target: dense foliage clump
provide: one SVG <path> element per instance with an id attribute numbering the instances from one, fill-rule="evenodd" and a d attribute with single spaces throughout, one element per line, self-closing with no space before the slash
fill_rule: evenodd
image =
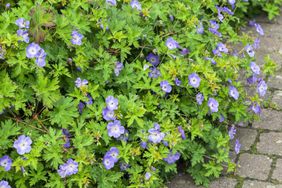
<path id="1" fill-rule="evenodd" d="M 273 73 L 274 63 L 269 59 L 263 68 L 255 64 L 255 51 L 259 46 L 259 39 L 245 35 L 241 36 L 237 34 L 238 26 L 242 24 L 241 16 L 251 3 L 246 1 L 233 1 L 219 2 L 215 1 L 167 0 L 86 0 L 71 1 L 65 0 L 21 0 L 17 2 L 1 3 L 0 29 L 0 73 L 1 77 L 0 90 L 1 132 L 0 149 L 0 186 L 7 187 L 115 187 L 162 187 L 166 178 L 177 171 L 177 162 L 180 161 L 198 184 L 208 185 L 210 180 L 220 175 L 223 170 L 233 171 L 236 165 L 229 159 L 230 143 L 236 133 L 236 128 L 232 124 L 248 123 L 260 113 L 262 98 L 266 94 L 267 86 L 264 76 Z M 252 20 L 251 24 L 257 32 L 254 36 L 264 35 L 263 28 Z M 256 88 L 256 92 L 251 95 L 245 91 L 246 85 Z M 238 153 L 240 149 L 240 143 L 237 139 L 234 150 Z"/>

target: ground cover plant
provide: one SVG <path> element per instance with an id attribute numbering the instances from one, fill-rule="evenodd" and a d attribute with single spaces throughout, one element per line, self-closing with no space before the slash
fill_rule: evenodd
<path id="1" fill-rule="evenodd" d="M 0 144 L 0 187 L 98 187 L 102 188 L 119 187 L 163 187 L 166 178 L 177 171 L 177 162 L 181 162 L 192 176 L 197 184 L 208 185 L 209 181 L 220 175 L 223 170 L 231 172 L 237 167 L 229 157 L 229 150 L 234 149 L 237 154 L 240 149 L 240 141 L 236 140 L 235 148 L 229 148 L 229 143 L 236 133 L 236 128 L 230 125 L 250 122 L 260 114 L 260 109 L 267 90 L 267 85 L 264 79 L 274 71 L 275 65 L 269 58 L 263 68 L 256 65 L 254 57 L 255 51 L 259 46 L 259 38 L 236 34 L 241 22 L 242 13 L 251 3 L 244 1 L 232 1 L 220 2 L 209 0 L 205 1 L 177 0 L 145 0 L 87 0 L 71 1 L 63 0 L 33 1 L 23 0 L 16 2 L 1 2 L 0 31 L 0 74 L 2 80 L 0 84 L 1 137 Z M 257 36 L 264 34 L 260 25 L 251 21 Z M 256 88 L 255 94 L 249 95 L 245 90 L 246 85 Z M 236 14 L 237 8 L 240 14 Z"/>

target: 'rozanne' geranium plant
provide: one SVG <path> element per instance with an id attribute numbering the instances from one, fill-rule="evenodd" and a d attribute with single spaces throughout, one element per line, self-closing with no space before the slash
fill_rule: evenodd
<path id="1" fill-rule="evenodd" d="M 259 44 L 259 38 L 254 41 L 250 36 L 238 36 L 233 25 L 241 24 L 236 16 L 236 7 L 245 5 L 244 2 L 231 1 L 224 4 L 214 1 L 205 1 L 177 0 L 173 1 L 103 0 L 73 1 L 62 0 L 34 1 L 21 0 L 16 3 L 1 4 L 0 29 L 0 73 L 1 77 L 0 90 L 1 134 L 0 147 L 0 187 L 104 187 L 162 187 L 167 176 L 177 172 L 177 163 L 179 159 L 198 184 L 208 185 L 209 180 L 219 176 L 223 169 L 223 163 L 228 166 L 227 171 L 234 171 L 235 165 L 229 158 L 229 141 L 234 138 L 236 127 L 230 125 L 251 121 L 260 111 L 263 97 L 268 89 L 262 73 L 271 73 L 273 64 L 269 60 L 264 69 L 255 63 L 255 51 Z M 253 95 L 248 95 L 245 89 L 246 84 L 255 87 L 258 91 Z M 252 22 L 259 34 L 263 36 L 263 31 L 259 24 Z M 240 143 L 238 139 L 234 150 L 238 153 L 240 149 Z"/>

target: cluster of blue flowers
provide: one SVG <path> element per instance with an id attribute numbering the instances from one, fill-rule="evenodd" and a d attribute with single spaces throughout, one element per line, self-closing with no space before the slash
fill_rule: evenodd
<path id="1" fill-rule="evenodd" d="M 29 43 L 29 39 L 30 41 L 28 34 L 28 30 L 26 29 L 29 29 L 30 23 L 30 21 L 24 19 L 24 18 L 20 18 L 16 20 L 16 25 L 20 28 L 17 31 L 17 35 L 20 37 L 22 37 L 22 41 L 26 42 L 24 43 Z"/>
<path id="2" fill-rule="evenodd" d="M 103 163 L 104 165 L 107 170 L 108 170 L 114 167 L 115 163 L 119 161 L 118 160 L 119 150 L 115 147 L 111 147 L 109 151 L 108 150 L 104 156 L 103 161 Z"/>
<path id="3" fill-rule="evenodd" d="M 30 59 L 35 58 L 36 58 L 36 64 L 40 67 L 44 67 L 46 64 L 46 60 L 45 62 L 46 56 L 47 54 L 45 52 L 43 48 L 42 48 L 37 44 L 33 42 L 34 43 L 29 44 L 26 49 L 26 57 Z"/>

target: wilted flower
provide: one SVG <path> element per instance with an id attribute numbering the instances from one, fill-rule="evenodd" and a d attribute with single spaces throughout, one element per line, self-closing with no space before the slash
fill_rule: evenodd
<path id="1" fill-rule="evenodd" d="M 40 67 L 44 67 L 46 64 L 46 60 L 45 62 L 46 56 L 47 55 L 44 50 L 44 49 L 41 48 L 38 53 L 36 59 L 36 64 Z"/>
<path id="2" fill-rule="evenodd" d="M 258 38 L 256 38 L 253 44 L 253 47 L 256 49 L 258 49 L 260 45 L 260 39 Z"/>
<path id="3" fill-rule="evenodd" d="M 229 130 L 228 133 L 231 140 L 235 138 L 234 137 L 236 133 L 236 129 L 233 125 Z"/>
<path id="4" fill-rule="evenodd" d="M 182 54 L 180 55 L 184 55 L 183 56 L 188 54 L 189 52 L 190 51 L 186 48 L 183 48 L 180 53 Z"/>
<path id="5" fill-rule="evenodd" d="M 256 83 L 258 79 L 257 78 L 255 75 L 253 75 L 248 78 L 247 79 L 248 84 L 252 84 Z"/>
<path id="6" fill-rule="evenodd" d="M 256 30 L 259 34 L 263 36 L 264 34 L 264 32 L 260 24 L 255 23 L 254 25 L 256 29 Z"/>
<path id="7" fill-rule="evenodd" d="M 115 68 L 114 71 L 116 76 L 117 76 L 121 73 L 120 72 L 124 67 L 124 65 L 120 62 L 116 62 Z"/>
<path id="8" fill-rule="evenodd" d="M 143 149 L 146 149 L 147 147 L 147 142 L 141 142 L 140 145 Z"/>
<path id="9" fill-rule="evenodd" d="M 68 176 L 70 176 L 77 173 L 78 171 L 78 163 L 72 159 L 67 159 L 69 160 L 65 163 L 59 166 L 58 173 L 62 178 L 64 178 Z"/>
<path id="10" fill-rule="evenodd" d="M 29 43 L 29 40 L 28 31 L 20 29 L 18 30 L 17 31 L 17 35 L 23 38 L 23 40 L 25 43 Z"/>
<path id="11" fill-rule="evenodd" d="M 159 70 L 155 67 L 150 67 L 150 71 L 151 70 L 148 75 L 150 78 L 158 78 L 161 74 Z"/>
<path id="12" fill-rule="evenodd" d="M 4 171 L 9 171 L 11 169 L 12 163 L 12 159 L 7 155 L 6 155 L 1 158 L 0 159 L 0 166 L 1 166 L 6 170 Z"/>
<path id="13" fill-rule="evenodd" d="M 198 75 L 197 73 L 193 73 L 188 76 L 189 82 L 190 85 L 195 88 L 198 88 L 200 84 L 201 79 Z"/>
<path id="14" fill-rule="evenodd" d="M 239 154 L 241 146 L 241 145 L 238 139 L 236 139 L 235 144 L 235 148 L 234 149 L 236 154 Z"/>
<path id="15" fill-rule="evenodd" d="M 17 140 L 14 142 L 13 146 L 17 151 L 18 154 L 22 155 L 26 153 L 29 153 L 31 151 L 31 147 L 32 141 L 30 138 L 30 137 L 24 135 L 20 135 L 22 136 L 19 136 Z"/>
<path id="16" fill-rule="evenodd" d="M 169 81 L 161 81 L 160 84 L 161 89 L 165 92 L 168 93 L 170 93 L 172 89 L 172 86 L 167 82 Z"/>
<path id="17" fill-rule="evenodd" d="M 217 112 L 218 110 L 219 103 L 213 98 L 209 98 L 208 105 L 212 113 L 213 112 Z"/>
<path id="18" fill-rule="evenodd" d="M 126 163 L 122 162 L 120 164 L 120 170 L 123 171 L 130 167 L 130 165 Z"/>
<path id="19" fill-rule="evenodd" d="M 197 30 L 198 35 L 199 34 L 203 34 L 204 32 L 204 28 L 202 22 L 199 22 L 199 23 L 196 28 Z"/>

